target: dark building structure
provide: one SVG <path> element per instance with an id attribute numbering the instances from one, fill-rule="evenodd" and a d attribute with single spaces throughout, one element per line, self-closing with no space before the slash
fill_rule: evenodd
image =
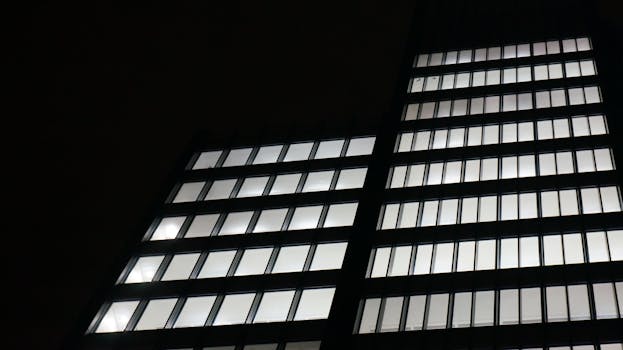
<path id="1" fill-rule="evenodd" d="M 619 164 L 623 164 L 618 99 L 621 92 L 615 81 L 621 70 L 613 33 L 594 18 L 594 8 L 581 2 L 517 4 L 511 13 L 497 13 L 485 4 L 473 5 L 429 2 L 416 7 L 412 31 L 393 104 L 376 130 L 362 123 L 347 133 L 316 130 L 223 145 L 210 143 L 210 133 L 200 135 L 182 160 L 170 192 L 123 262 L 111 289 L 101 292 L 69 343 L 83 349 L 463 349 L 623 349 L 623 224 Z M 518 25 L 496 30 L 506 17 Z"/>

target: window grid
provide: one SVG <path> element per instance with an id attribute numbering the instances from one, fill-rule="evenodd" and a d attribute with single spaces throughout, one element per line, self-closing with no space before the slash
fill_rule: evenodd
<path id="1" fill-rule="evenodd" d="M 549 234 L 545 235 L 521 236 L 473 240 L 467 240 L 407 245 L 381 246 L 371 250 L 366 278 L 377 278 L 412 275 L 420 275 L 501 269 L 578 264 L 617 261 L 623 261 L 623 230 L 610 230 L 581 233 Z M 587 242 L 585 250 L 583 242 Z"/>
<path id="2" fill-rule="evenodd" d="M 315 141 L 299 142 L 288 144 L 259 146 L 255 147 L 239 148 L 228 150 L 217 150 L 201 152 L 192 163 L 191 170 L 262 164 L 320 159 L 366 155 L 371 154 L 375 141 L 375 137 L 371 136 L 357 137 Z"/>
<path id="3" fill-rule="evenodd" d="M 247 324 L 271 322 L 286 322 L 319 319 L 326 319 L 329 314 L 335 288 L 330 286 L 323 288 L 312 288 L 227 294 L 166 298 L 157 298 L 148 300 L 114 301 L 104 306 L 105 311 L 92 328 L 90 333 L 104 333 L 141 330 L 198 327 L 203 327 L 234 324 Z M 107 327 L 110 318 L 119 313 L 119 304 L 127 309 L 123 321 L 118 327 Z M 168 307 L 153 311 L 148 306 L 154 302 L 166 302 Z M 273 295 L 277 298 L 270 300 L 270 305 L 262 305 L 265 298 Z"/>
<path id="4" fill-rule="evenodd" d="M 401 165 L 392 167 L 388 179 L 387 188 L 398 188 L 480 181 L 510 179 L 554 175 L 614 170 L 614 161 L 610 148 L 599 148 L 573 151 L 569 150 L 535 154 L 524 154 L 450 161 Z"/>
<path id="5" fill-rule="evenodd" d="M 408 104 L 403 115 L 404 121 L 474 115 L 527 110 L 596 103 L 602 102 L 599 86 L 586 86 L 585 87 L 561 88 L 540 91 L 515 94 L 493 95 L 463 99 L 436 101 Z"/>
<path id="6" fill-rule="evenodd" d="M 454 328 L 541 323 L 609 318 L 620 318 L 623 311 L 616 304 L 615 298 L 623 293 L 623 282 L 607 283 L 575 284 L 543 287 L 529 286 L 513 289 L 481 290 L 405 296 L 363 299 L 360 304 L 358 322 L 354 329 L 355 334 L 436 329 L 443 328 Z M 400 309 L 402 314 L 399 323 L 395 329 L 383 329 L 383 320 L 388 312 L 377 305 L 385 303 L 388 299 L 405 306 Z M 579 312 L 573 315 L 559 313 L 557 309 L 561 304 L 568 310 L 571 302 Z M 560 287 L 556 291 L 551 287 Z"/>
<path id="7" fill-rule="evenodd" d="M 505 59 L 555 54 L 561 53 L 561 46 L 559 40 L 552 40 L 545 42 L 537 42 L 514 45 L 510 45 L 485 48 L 471 49 L 423 54 L 417 56 L 414 63 L 415 68 L 445 65 L 451 65 L 459 63 L 467 63 L 485 61 L 491 61 Z M 590 39 L 586 37 L 581 37 L 562 40 L 562 52 L 566 53 L 580 51 L 588 51 L 592 49 Z"/>
<path id="8" fill-rule="evenodd" d="M 540 218 L 572 215 L 617 212 L 621 211 L 621 202 L 618 186 L 604 186 L 602 187 L 590 187 L 554 190 L 544 190 L 537 192 L 530 192 L 486 195 L 482 196 L 442 199 L 434 199 L 417 202 L 387 203 L 381 209 L 378 230 L 458 224 Z"/>
<path id="9" fill-rule="evenodd" d="M 201 237 L 266 232 L 288 231 L 323 228 L 352 226 L 355 216 L 358 202 L 345 202 L 322 205 L 313 205 L 285 208 L 268 209 L 223 213 L 199 214 L 194 216 L 164 217 L 148 231 L 149 240 L 163 240 L 167 239 Z"/>
<path id="10" fill-rule="evenodd" d="M 398 135 L 395 148 L 395 153 L 426 150 L 467 147 L 495 144 L 515 143 L 529 141 L 601 135 L 607 134 L 606 118 L 602 115 L 592 115 L 588 116 L 576 116 L 569 118 L 546 119 L 535 121 L 512 122 L 508 123 L 476 125 L 465 127 L 457 127 L 427 130 L 421 130 L 410 132 L 404 132 Z M 484 138 L 483 132 L 487 128 L 498 131 L 496 137 Z"/>
<path id="11" fill-rule="evenodd" d="M 411 79 L 408 90 L 411 94 L 426 91 L 433 91 L 506 84 L 575 77 L 596 75 L 595 62 L 591 59 L 588 60 L 556 62 L 530 66 L 502 67 L 504 68 L 475 71 L 470 71 L 454 73 L 444 73 L 443 75 L 423 76 L 415 77 Z"/>
<path id="12" fill-rule="evenodd" d="M 128 266 L 128 272 L 122 280 L 126 283 L 135 283 L 152 282 L 160 280 L 175 280 L 209 278 L 261 274 L 315 271 L 319 270 L 340 269 L 343 259 L 347 244 L 345 242 L 292 245 L 269 247 L 253 247 L 241 249 L 221 250 L 200 253 L 192 252 L 175 253 L 165 260 L 165 255 L 142 256 L 131 260 Z M 192 255 L 191 259 L 187 259 L 176 269 L 181 270 L 174 278 L 160 279 L 156 273 L 146 274 L 140 277 L 135 277 L 142 270 L 149 269 L 167 271 L 164 275 L 172 268 L 171 261 L 178 257 L 183 257 Z M 245 253 L 252 253 L 256 252 L 263 253 L 254 260 L 247 255 L 248 260 L 244 261 Z M 140 263 L 146 259 L 153 259 L 152 265 L 146 268 L 144 263 Z M 249 268 L 260 269 L 249 271 Z"/>

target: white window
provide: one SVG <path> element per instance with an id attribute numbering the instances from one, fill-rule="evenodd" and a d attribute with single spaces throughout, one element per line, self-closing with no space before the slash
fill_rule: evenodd
<path id="1" fill-rule="evenodd" d="M 476 270 L 486 270 L 495 269 L 496 255 L 496 241 L 492 239 L 493 240 L 480 240 L 477 242 L 476 263 Z"/>
<path id="2" fill-rule="evenodd" d="M 423 328 L 424 317 L 426 296 L 424 295 L 417 295 L 409 297 L 409 302 L 405 324 L 405 330 L 419 330 Z"/>
<path id="3" fill-rule="evenodd" d="M 579 320 L 585 320 L 590 319 L 590 310 L 589 303 L 587 286 L 582 284 L 583 285 L 571 285 L 567 287 L 569 304 L 569 305 L 573 307 L 569 307 L 570 320 L 574 321 Z"/>
<path id="4" fill-rule="evenodd" d="M 185 238 L 200 237 L 212 235 L 211 234 L 214 228 L 220 215 L 218 214 L 206 214 L 204 215 L 196 215 L 193 220 L 185 235 Z"/>
<path id="5" fill-rule="evenodd" d="M 258 274 L 263 274 L 265 271 L 273 249 L 271 248 L 259 248 L 255 249 L 247 249 L 245 250 L 236 270 L 234 275 L 237 276 L 253 275 Z"/>
<path id="6" fill-rule="evenodd" d="M 210 151 L 208 152 L 202 152 L 199 156 L 192 168 L 193 170 L 200 169 L 205 169 L 212 168 L 216 167 L 218 161 L 223 151 Z"/>
<path id="7" fill-rule="evenodd" d="M 162 261 L 164 258 L 163 254 L 158 256 L 150 256 L 142 257 L 138 258 L 135 264 L 132 269 L 127 276 L 124 283 L 134 283 L 151 282 Z"/>
<path id="8" fill-rule="evenodd" d="M 425 245 L 421 245 L 417 247 L 417 252 L 415 261 L 414 266 L 414 270 L 413 275 L 427 274 L 431 273 L 430 272 L 431 262 L 433 250 L 433 244 L 427 244 Z"/>
<path id="9" fill-rule="evenodd" d="M 479 204 L 479 222 L 483 222 L 496 221 L 497 217 L 497 196 L 484 196 L 480 197 Z"/>
<path id="10" fill-rule="evenodd" d="M 250 308 L 255 296 L 254 292 L 244 294 L 234 294 L 226 295 L 224 298 L 217 315 L 213 323 L 216 326 L 221 325 L 240 324 L 245 323 Z"/>
<path id="11" fill-rule="evenodd" d="M 475 253 L 475 241 L 465 241 L 459 243 L 459 248 L 457 260 L 457 265 L 456 272 L 467 271 L 474 271 Z"/>
<path id="12" fill-rule="evenodd" d="M 560 201 L 560 207 L 561 215 L 564 216 L 571 215 L 575 215 L 579 214 L 577 198 L 577 194 L 576 190 L 563 190 L 559 191 Z"/>
<path id="13" fill-rule="evenodd" d="M 324 319 L 328 317 L 332 302 L 335 290 L 335 288 L 323 288 L 319 289 L 307 289 L 303 290 L 301 296 L 294 318 L 295 321 L 301 320 Z"/>
<path id="14" fill-rule="evenodd" d="M 243 234 L 245 233 L 251 219 L 253 212 L 250 211 L 246 212 L 237 212 L 229 213 L 226 218 L 220 230 L 219 235 Z"/>
<path id="15" fill-rule="evenodd" d="M 369 299 L 366 299 L 363 308 L 359 329 L 358 333 L 362 334 L 369 333 L 374 333 L 376 330 L 377 319 L 379 312 L 380 308 L 381 300 L 380 298 L 373 298 Z"/>
<path id="16" fill-rule="evenodd" d="M 393 261 L 390 267 L 389 266 L 388 276 L 406 276 L 409 272 L 409 264 L 411 256 L 411 246 L 402 246 L 394 248 L 394 254 Z"/>
<path id="17" fill-rule="evenodd" d="M 420 226 L 424 227 L 425 226 L 433 226 L 436 224 L 437 220 L 438 201 L 425 201 L 424 204 L 421 221 Z"/>
<path id="18" fill-rule="evenodd" d="M 99 323 L 95 333 L 100 333 L 119 332 L 124 331 L 131 317 L 138 305 L 140 301 L 125 301 L 121 302 L 113 302 Z"/>
<path id="19" fill-rule="evenodd" d="M 236 179 L 231 179 L 227 180 L 218 180 L 213 182 L 204 200 L 211 200 L 224 199 L 229 198 L 234 187 L 237 181 Z"/>
<path id="20" fill-rule="evenodd" d="M 582 210 L 583 214 L 600 213 L 601 211 L 601 207 L 600 202 L 599 193 L 597 188 L 581 188 L 580 192 L 582 200 Z"/>
<path id="21" fill-rule="evenodd" d="M 230 150 L 229 154 L 228 154 L 226 159 L 222 166 L 225 167 L 238 166 L 245 165 L 252 151 L 252 148 L 244 148 L 238 149 Z"/>
<path id="22" fill-rule="evenodd" d="M 392 229 L 396 228 L 397 219 L 400 205 L 398 204 L 387 204 L 384 208 L 383 215 L 381 223 L 381 229 L 383 230 L 388 229 Z"/>
<path id="23" fill-rule="evenodd" d="M 441 211 L 439 219 L 439 225 L 444 225 L 455 224 L 457 223 L 458 199 L 451 199 L 447 200 L 441 200 Z"/>
<path id="24" fill-rule="evenodd" d="M 166 217 L 161 220 L 151 236 L 151 240 L 158 240 L 175 239 L 181 228 L 186 218 L 184 217 Z"/>
<path id="25" fill-rule="evenodd" d="M 429 306 L 427 316 L 426 329 L 431 329 L 446 328 L 448 308 L 449 294 L 433 294 L 429 296 L 428 304 Z"/>
<path id="26" fill-rule="evenodd" d="M 380 329 L 381 332 L 393 332 L 398 331 L 400 323 L 403 300 L 403 297 L 391 297 L 385 299 L 384 312 L 381 320 Z"/>
<path id="27" fill-rule="evenodd" d="M 614 288 L 612 283 L 597 283 L 592 285 L 594 297 L 596 318 L 598 319 L 617 318 L 618 316 L 617 305 L 615 299 L 615 295 Z"/>
<path id="28" fill-rule="evenodd" d="M 149 301 L 134 330 L 148 330 L 164 328 L 170 314 L 178 299 L 157 299 Z"/>
<path id="29" fill-rule="evenodd" d="M 199 258 L 200 254 L 198 253 L 192 253 L 190 254 L 178 254 L 174 255 L 165 272 L 161 280 L 164 281 L 177 280 L 188 279 L 190 276 L 196 263 Z"/>
<path id="30" fill-rule="evenodd" d="M 326 191 L 330 189 L 331 184 L 334 172 L 333 169 L 329 171 L 324 171 L 312 172 L 308 174 L 302 192 L 307 192 Z"/>
<path id="31" fill-rule="evenodd" d="M 384 248 L 378 248 L 375 250 L 374 261 L 372 268 L 371 275 L 372 278 L 381 277 L 386 277 L 387 273 L 388 266 L 391 254 L 391 248 L 386 247 Z"/>
<path id="32" fill-rule="evenodd" d="M 584 263 L 584 254 L 581 235 L 578 233 L 574 234 L 567 234 L 563 235 L 563 242 L 565 257 L 565 264 L 569 264 Z"/>
<path id="33" fill-rule="evenodd" d="M 261 196 L 263 193 L 269 179 L 268 175 L 264 177 L 254 177 L 246 178 L 243 183 L 237 195 L 238 198 L 251 197 Z"/>
<path id="34" fill-rule="evenodd" d="M 519 218 L 522 219 L 537 218 L 537 206 L 536 193 L 523 193 L 519 195 Z"/>
<path id="35" fill-rule="evenodd" d="M 313 259 L 310 267 L 310 271 L 333 269 L 337 269 L 341 268 L 347 246 L 347 243 L 326 243 L 324 244 L 318 244 L 316 247 Z"/>
<path id="36" fill-rule="evenodd" d="M 318 148 L 314 157 L 314 159 L 322 159 L 339 157 L 344 143 L 344 140 L 338 140 L 320 141 Z"/>
<path id="37" fill-rule="evenodd" d="M 499 316 L 499 324 L 503 325 L 510 324 L 517 324 L 519 321 L 519 293 L 517 289 L 509 289 L 505 290 L 501 290 L 499 294 L 500 295 Z"/>
<path id="38" fill-rule="evenodd" d="M 205 262 L 200 272 L 199 273 L 198 278 L 226 277 L 229 270 L 231 264 L 235 256 L 236 252 L 235 250 L 230 250 L 228 251 L 214 251 L 209 253 Z"/>
<path id="39" fill-rule="evenodd" d="M 590 232 L 586 233 L 587 244 L 588 248 L 588 258 L 590 263 L 597 262 L 604 262 L 610 260 L 608 252 L 608 248 L 605 231 L 600 231 L 598 232 Z"/>
<path id="40" fill-rule="evenodd" d="M 272 186 L 269 194 L 274 195 L 294 193 L 296 190 L 301 176 L 300 172 L 295 174 L 290 174 L 280 175 L 276 176 L 275 180 Z"/>
<path id="41" fill-rule="evenodd" d="M 546 51 L 545 42 L 538 42 L 532 44 L 533 54 L 533 56 L 545 55 L 546 53 Z"/>
<path id="42" fill-rule="evenodd" d="M 532 323 L 541 323 L 541 303 L 540 288 L 523 288 L 520 290 L 521 300 L 521 324 Z"/>
<path id="43" fill-rule="evenodd" d="M 559 235 L 548 235 L 543 237 L 543 245 L 544 261 L 544 265 L 548 266 L 553 265 L 560 265 L 564 264 L 563 258 L 562 237 Z"/>
<path id="44" fill-rule="evenodd" d="M 185 183 L 181 185 L 177 193 L 172 202 L 174 203 L 189 202 L 196 201 L 205 183 L 203 182 L 188 182 L 190 183 Z"/>
<path id="45" fill-rule="evenodd" d="M 253 232 L 263 232 L 280 231 L 284 222 L 288 209 L 283 209 L 276 209 L 264 210 L 262 211 L 254 228 Z"/>
<path id="46" fill-rule="evenodd" d="M 467 114 L 467 104 L 468 100 L 466 99 L 456 99 L 458 100 L 454 100 L 452 110 L 452 116 L 462 116 Z"/>
<path id="47" fill-rule="evenodd" d="M 375 141 L 375 137 L 363 137 L 361 138 L 354 138 L 350 140 L 346 154 L 346 156 L 368 155 L 372 153 Z"/>
<path id="48" fill-rule="evenodd" d="M 419 202 L 410 202 L 402 204 L 402 213 L 398 224 L 398 228 L 415 227 L 417 222 L 417 218 L 419 206 Z"/>
<path id="49" fill-rule="evenodd" d="M 418 116 L 419 106 L 419 104 L 408 104 L 405 113 L 405 120 L 416 120 Z"/>
<path id="50" fill-rule="evenodd" d="M 314 142 L 307 142 L 303 143 L 298 143 L 289 145 L 288 150 L 284 158 L 284 162 L 294 161 L 307 160 L 313 147 Z"/>
<path id="51" fill-rule="evenodd" d="M 288 230 L 312 229 L 317 227 L 320 216 L 322 210 L 322 206 L 307 206 L 305 207 L 299 207 L 295 208 Z"/>
<path id="52" fill-rule="evenodd" d="M 474 293 L 474 326 L 489 326 L 494 324 L 494 315 L 495 293 L 494 291 L 480 291 Z"/>
<path id="53" fill-rule="evenodd" d="M 358 204 L 359 203 L 344 203 L 342 204 L 334 204 L 330 205 L 327 214 L 323 227 L 333 227 L 348 226 L 352 226 L 355 216 Z"/>
<path id="54" fill-rule="evenodd" d="M 454 247 L 454 243 L 444 243 L 442 244 L 436 244 L 435 247 L 434 260 L 433 269 L 432 273 L 445 273 L 452 272 L 452 267 Z"/>
<path id="55" fill-rule="evenodd" d="M 518 253 L 519 249 L 518 244 L 518 238 L 510 238 L 506 239 L 502 239 L 500 242 L 500 269 L 511 268 L 517 268 L 519 264 L 519 258 Z"/>
<path id="56" fill-rule="evenodd" d="M 283 147 L 282 145 L 277 145 L 273 146 L 264 146 L 260 148 L 257 154 L 254 159 L 253 164 L 260 164 L 273 163 L 277 162 L 279 156 Z"/>
<path id="57" fill-rule="evenodd" d="M 297 272 L 302 271 L 307 257 L 310 246 L 308 245 L 301 245 L 299 246 L 293 246 L 281 247 L 278 255 L 274 265 L 272 269 L 272 273 L 276 273 Z"/>
<path id="58" fill-rule="evenodd" d="M 520 254 L 520 267 L 531 267 L 540 265 L 539 246 L 539 242 L 538 237 L 522 237 L 520 240 L 520 248 L 519 246 Z"/>
<path id="59" fill-rule="evenodd" d="M 456 293 L 454 296 L 454 301 L 452 325 L 453 328 L 469 327 L 471 324 L 472 295 L 471 292 L 465 292 L 461 293 Z"/>
<path id="60" fill-rule="evenodd" d="M 586 104 L 597 103 L 601 102 L 600 91 L 599 93 L 599 88 L 595 86 L 591 87 L 585 87 L 584 90 L 586 100 Z"/>
<path id="61" fill-rule="evenodd" d="M 367 168 L 359 168 L 355 169 L 344 169 L 340 171 L 339 175 L 335 189 L 337 190 L 355 188 L 362 188 L 364 183 L 365 177 L 367 172 Z"/>
<path id="62" fill-rule="evenodd" d="M 604 213 L 621 211 L 621 207 L 620 200 L 618 192 L 618 188 L 615 186 L 610 186 L 606 187 L 600 187 L 601 202 Z"/>
<path id="63" fill-rule="evenodd" d="M 555 322 L 566 321 L 568 320 L 567 303 L 566 290 L 565 286 L 554 286 L 550 287 L 546 287 L 547 313 L 547 322 Z"/>
<path id="64" fill-rule="evenodd" d="M 257 311 L 254 318 L 253 323 L 274 322 L 286 321 L 287 315 L 295 293 L 294 289 L 289 291 L 265 292 L 262 297 Z"/>
<path id="65" fill-rule="evenodd" d="M 202 296 L 198 297 L 188 297 L 175 323 L 174 328 L 197 327 L 202 327 L 206 322 L 207 318 L 216 299 L 216 296 Z"/>
<path id="66" fill-rule="evenodd" d="M 613 261 L 619 261 L 623 260 L 623 230 L 614 230 L 607 233 L 611 259 Z M 622 294 L 620 299 L 623 299 L 623 294 Z"/>

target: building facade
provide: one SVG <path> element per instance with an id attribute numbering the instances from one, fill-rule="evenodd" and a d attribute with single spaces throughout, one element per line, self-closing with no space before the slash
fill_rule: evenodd
<path id="1" fill-rule="evenodd" d="M 445 47 L 412 38 L 393 110 L 378 130 L 358 131 L 348 135 L 325 134 L 304 139 L 282 139 L 269 143 L 219 147 L 199 142 L 186 159 L 181 175 L 114 284 L 85 322 L 75 345 L 85 349 L 424 349 L 623 349 L 623 226 L 616 132 L 600 78 L 601 66 L 596 54 L 603 42 L 586 32 L 572 35 L 527 37 L 500 42 Z"/>

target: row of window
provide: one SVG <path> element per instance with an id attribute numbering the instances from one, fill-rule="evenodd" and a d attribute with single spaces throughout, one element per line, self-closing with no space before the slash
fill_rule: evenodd
<path id="1" fill-rule="evenodd" d="M 261 210 L 197 215 L 190 219 L 185 216 L 171 217 L 166 217 L 160 220 L 150 235 L 150 240 L 157 240 L 211 236 L 218 236 L 249 233 L 297 230 L 349 226 L 353 224 L 358 202 L 324 205 L 301 206 L 290 208 L 267 209 Z M 183 224 L 190 220 L 189 226 Z"/>
<path id="2" fill-rule="evenodd" d="M 237 346 L 232 345 L 230 346 L 204 347 L 203 346 L 202 350 L 320 350 L 321 341 L 307 341 L 303 342 L 290 342 L 283 344 L 272 343 L 268 344 L 257 344 Z M 617 349 L 601 348 L 604 350 L 619 350 Z M 191 349 L 174 349 L 177 350 L 193 350 Z M 588 349 L 580 349 L 583 350 L 590 350 Z"/>
<path id="3" fill-rule="evenodd" d="M 494 239 L 470 240 L 429 244 L 401 245 L 390 247 L 380 247 L 372 249 L 367 274 L 368 278 L 431 274 L 499 269 L 576 264 L 588 262 L 593 263 L 623 260 L 623 230 L 613 230 L 582 233 L 574 233 Z"/>
<path id="4" fill-rule="evenodd" d="M 260 196 L 337 190 L 358 188 L 362 188 L 368 168 L 360 168 L 318 171 L 305 173 L 293 173 L 270 176 L 259 176 L 218 180 L 210 182 L 192 182 L 182 184 L 173 200 L 173 203 L 185 202 L 199 200 L 215 200 L 231 198 L 244 198 Z"/>
<path id="5" fill-rule="evenodd" d="M 534 121 L 481 125 L 469 127 L 448 128 L 410 132 L 405 132 L 398 135 L 396 145 L 396 152 L 404 152 L 434 149 L 457 148 L 459 147 L 521 142 L 539 140 L 544 140 L 607 134 L 606 121 L 604 115 L 593 115 L 591 116 L 577 116 L 569 118 L 559 118 Z"/>
<path id="6" fill-rule="evenodd" d="M 311 244 L 275 247 L 249 248 L 245 249 L 175 254 L 168 257 L 164 255 L 144 256 L 134 260 L 128 266 L 129 274 L 123 279 L 125 283 L 136 283 L 160 281 L 182 280 L 192 278 L 208 278 L 278 273 L 327 270 L 341 268 L 347 243 L 335 243 Z M 163 271 L 160 277 L 158 271 Z"/>
<path id="7" fill-rule="evenodd" d="M 474 115 L 546 108 L 596 103 L 602 102 L 600 91 L 596 86 L 561 89 L 556 89 L 515 94 L 496 95 L 466 99 L 460 99 L 409 104 L 405 111 L 404 120 L 416 120 L 457 116 Z"/>
<path id="8" fill-rule="evenodd" d="M 366 299 L 362 304 L 359 323 L 356 328 L 357 333 L 392 332 L 428 329 L 455 328 L 571 321 L 598 319 L 619 318 L 623 312 L 623 281 L 615 283 L 596 283 L 589 285 L 583 284 L 512 289 L 491 290 L 390 297 Z"/>
<path id="9" fill-rule="evenodd" d="M 503 179 L 510 179 L 561 174 L 581 173 L 614 170 L 614 165 L 611 150 L 606 148 L 591 150 L 567 151 L 511 156 L 429 163 L 424 163 L 412 165 L 404 165 L 392 167 L 388 180 L 388 187 L 396 188 L 492 180 Z"/>
<path id="10" fill-rule="evenodd" d="M 555 54 L 561 53 L 561 41 L 557 40 L 550 40 L 552 41 L 528 43 L 516 45 L 508 45 L 501 47 L 495 47 L 443 52 L 418 55 L 414 64 L 417 67 L 421 67 L 445 65 L 506 59 Z M 580 51 L 586 51 L 591 50 L 591 44 L 589 38 L 585 37 L 562 40 L 562 52 L 566 53 Z"/>
<path id="11" fill-rule="evenodd" d="M 408 91 L 412 93 L 427 91 L 446 90 L 473 87 L 515 83 L 554 79 L 569 78 L 583 76 L 591 76 L 596 74 L 595 64 L 593 60 L 583 60 L 581 61 L 567 61 L 563 63 L 554 63 L 531 66 L 515 67 L 508 67 L 500 69 L 492 69 L 469 72 L 453 73 L 446 74 L 412 78 L 409 85 Z"/>
<path id="12" fill-rule="evenodd" d="M 99 333 L 161 329 L 166 328 L 179 328 L 213 326 L 239 324 L 326 319 L 329 313 L 335 288 L 315 288 L 307 289 L 272 291 L 219 295 L 196 296 L 176 298 L 169 298 L 112 302 L 97 325 L 95 332 Z"/>
<path id="13" fill-rule="evenodd" d="M 389 229 L 447 225 L 457 224 L 551 217 L 584 214 L 615 212 L 621 211 L 621 205 L 618 187 L 613 186 L 605 187 L 589 187 L 577 189 L 556 190 L 470 197 L 414 202 L 393 203 L 384 205 L 380 217 L 379 229 L 384 230 Z"/>
<path id="14" fill-rule="evenodd" d="M 230 150 L 221 150 L 202 152 L 194 163 L 192 169 L 201 169 L 261 164 L 319 159 L 365 155 L 371 155 L 375 140 L 375 137 L 358 137 L 352 138 L 303 142 L 284 145 L 275 145 L 234 149 Z"/>

